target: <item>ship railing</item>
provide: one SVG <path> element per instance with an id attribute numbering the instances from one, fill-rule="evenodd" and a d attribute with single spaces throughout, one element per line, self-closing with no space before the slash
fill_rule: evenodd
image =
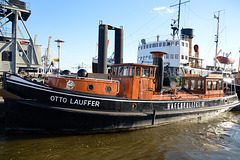
<path id="1" fill-rule="evenodd" d="M 160 101 L 160 99 L 163 99 L 169 97 L 172 99 L 197 99 L 210 98 L 217 97 L 221 97 L 224 95 L 222 94 L 207 94 L 209 95 L 201 94 L 175 94 L 177 95 L 171 94 L 173 95 L 153 95 L 153 96 L 155 100 L 158 96 Z M 228 95 L 232 95 L 233 94 L 232 92 Z"/>

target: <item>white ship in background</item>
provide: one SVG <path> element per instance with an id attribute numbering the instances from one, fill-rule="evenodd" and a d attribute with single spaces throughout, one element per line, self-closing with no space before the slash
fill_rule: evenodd
<path id="1" fill-rule="evenodd" d="M 218 53 L 222 51 L 221 50 L 218 52 L 218 48 L 216 47 L 216 54 L 215 59 L 214 66 L 209 66 L 203 67 L 203 60 L 199 56 L 199 45 L 194 43 L 194 29 L 190 28 L 182 28 L 180 36 L 178 36 L 179 29 L 180 13 L 180 5 L 189 1 L 181 3 L 180 0 L 178 5 L 179 7 L 178 16 L 178 20 L 173 20 L 173 24 L 171 24 L 171 28 L 173 31 L 171 40 L 169 39 L 163 39 L 158 35 L 154 41 L 147 41 L 146 39 L 142 39 L 138 47 L 137 63 L 144 64 L 152 64 L 152 54 L 149 52 L 155 51 L 159 51 L 167 53 L 164 58 L 164 62 L 165 82 L 170 77 L 181 77 L 185 74 L 198 74 L 201 76 L 205 76 L 209 73 L 219 73 L 224 75 L 224 81 L 229 82 L 227 83 L 232 83 L 233 78 L 232 72 L 235 70 L 231 69 L 226 69 L 224 65 L 224 67 L 216 66 L 217 63 L 223 63 L 219 59 Z M 218 35 L 215 42 L 218 47 Z M 218 28 L 219 26 L 219 15 L 218 18 Z M 169 82 L 166 82 L 165 85 L 169 85 Z M 224 64 L 229 64 L 228 62 Z"/>

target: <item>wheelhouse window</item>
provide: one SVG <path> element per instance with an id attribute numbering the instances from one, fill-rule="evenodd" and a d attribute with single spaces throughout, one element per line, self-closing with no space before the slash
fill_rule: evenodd
<path id="1" fill-rule="evenodd" d="M 129 69 L 129 76 L 133 76 L 134 67 L 130 66 Z"/>
<path id="2" fill-rule="evenodd" d="M 140 67 L 136 67 L 136 76 L 140 76 L 140 74 L 141 68 Z"/>
<path id="3" fill-rule="evenodd" d="M 142 68 L 142 77 L 148 77 L 149 75 L 149 68 Z"/>
<path id="4" fill-rule="evenodd" d="M 154 68 L 150 68 L 150 77 L 154 77 Z"/>
<path id="5" fill-rule="evenodd" d="M 113 67 L 112 69 L 112 73 L 113 75 L 117 75 L 117 67 Z"/>
<path id="6" fill-rule="evenodd" d="M 123 66 L 120 66 L 118 69 L 118 76 L 123 76 Z"/>
<path id="7" fill-rule="evenodd" d="M 128 67 L 124 67 L 123 74 L 123 76 L 128 76 Z"/>

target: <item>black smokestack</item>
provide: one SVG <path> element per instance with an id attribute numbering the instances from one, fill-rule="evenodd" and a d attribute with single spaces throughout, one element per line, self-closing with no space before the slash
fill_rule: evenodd
<path id="1" fill-rule="evenodd" d="M 156 70 L 156 76 L 155 74 L 156 84 L 156 92 L 161 92 L 163 87 L 164 73 L 164 55 L 167 53 L 156 51 L 152 51 L 154 52 L 150 52 L 153 56 L 153 65 L 157 65 L 158 66 Z"/>
<path id="2" fill-rule="evenodd" d="M 107 49 L 108 33 L 108 25 L 106 25 L 100 24 L 99 27 L 99 32 L 98 49 L 98 73 L 107 73 Z"/>
<path id="3" fill-rule="evenodd" d="M 115 31 L 115 64 L 122 64 L 123 62 L 123 29 L 121 28 L 116 28 Z"/>

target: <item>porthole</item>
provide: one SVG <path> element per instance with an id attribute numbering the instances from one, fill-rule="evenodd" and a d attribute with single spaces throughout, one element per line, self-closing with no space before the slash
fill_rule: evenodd
<path id="1" fill-rule="evenodd" d="M 76 84 L 72 81 L 68 81 L 67 86 L 69 89 L 73 89 L 75 85 Z"/>
<path id="2" fill-rule="evenodd" d="M 89 91 L 95 90 L 94 89 L 94 85 L 93 84 L 89 84 L 87 88 Z"/>
<path id="3" fill-rule="evenodd" d="M 111 92 L 112 91 L 112 87 L 111 86 L 107 86 L 106 88 L 106 92 Z"/>

